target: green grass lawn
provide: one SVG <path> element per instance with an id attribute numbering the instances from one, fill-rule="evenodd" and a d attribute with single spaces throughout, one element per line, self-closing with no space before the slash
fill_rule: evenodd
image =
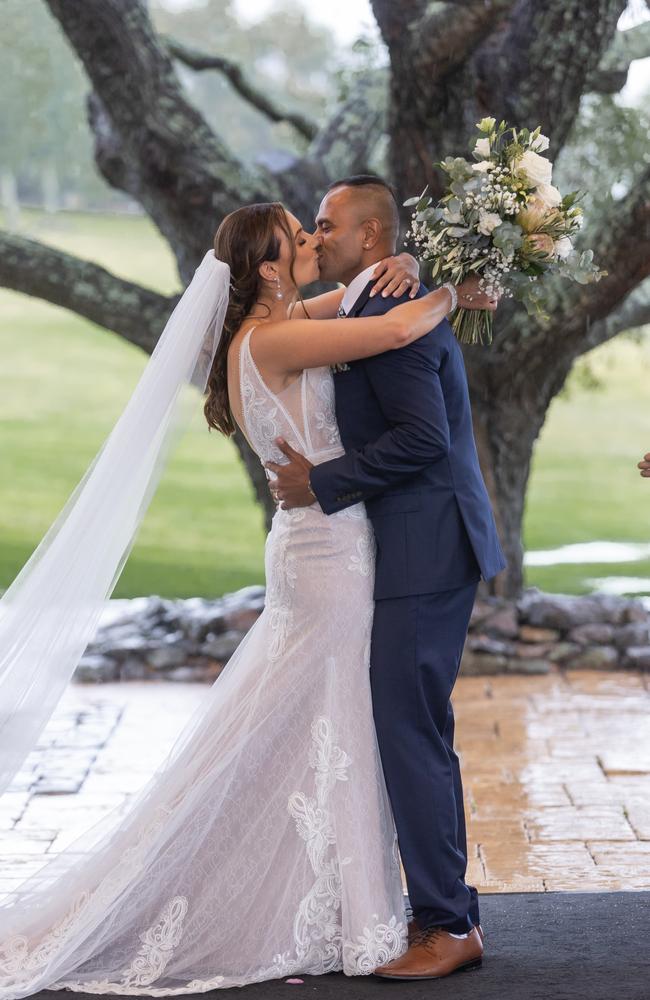
<path id="1" fill-rule="evenodd" d="M 36 546 L 121 412 L 145 363 L 144 355 L 117 337 L 65 311 L 18 294 L 0 290 L 0 469 L 0 589 L 7 586 Z M 647 387 L 650 382 L 650 342 L 640 345 L 618 341 L 595 352 L 592 367 L 606 382 L 604 390 L 588 392 L 574 380 L 566 397 L 555 400 L 536 451 L 526 516 L 525 541 L 530 549 L 551 548 L 573 542 L 595 540 L 648 541 L 650 537 L 650 482 L 639 479 L 634 466 L 643 452 L 650 449 L 650 415 Z M 231 443 L 205 428 L 197 395 L 197 418 L 177 449 L 143 523 L 138 540 L 115 591 L 117 597 L 154 593 L 166 596 L 214 595 L 263 580 L 263 532 L 261 512 L 252 499 L 251 487 Z M 146 219 L 65 214 L 50 218 L 29 211 L 23 215 L 24 233 L 103 264 L 114 272 L 168 293 L 178 288 L 173 260 L 163 240 Z M 650 575 L 650 563 L 541 567 L 528 570 L 528 581 L 547 589 L 581 592 L 588 577 Z"/>

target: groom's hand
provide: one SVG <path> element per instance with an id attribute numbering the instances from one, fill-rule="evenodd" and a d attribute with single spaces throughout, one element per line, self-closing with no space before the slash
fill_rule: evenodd
<path id="1" fill-rule="evenodd" d="M 645 478 L 650 478 L 650 452 L 644 455 L 644 458 L 638 464 L 638 468 L 641 470 L 640 475 Z"/>
<path id="2" fill-rule="evenodd" d="M 310 487 L 309 473 L 313 466 L 303 455 L 293 449 L 284 439 L 278 438 L 275 443 L 288 459 L 288 463 L 282 464 L 271 462 L 266 463 L 265 467 L 274 473 L 278 477 L 269 483 L 271 493 L 275 501 L 279 503 L 281 508 L 285 510 L 301 507 L 311 506 L 317 500 Z"/>

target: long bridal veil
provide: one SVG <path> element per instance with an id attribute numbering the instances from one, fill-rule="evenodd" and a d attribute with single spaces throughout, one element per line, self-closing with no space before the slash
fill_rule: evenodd
<path id="1" fill-rule="evenodd" d="M 170 446 L 188 414 L 187 399 L 190 384 L 204 392 L 228 305 L 230 271 L 211 251 L 206 254 L 174 310 L 123 413 L 60 514 L 0 601 L 0 793 L 5 789 L 39 739 L 96 628 L 104 601 L 111 594 L 128 556 L 140 524 L 157 485 Z"/>

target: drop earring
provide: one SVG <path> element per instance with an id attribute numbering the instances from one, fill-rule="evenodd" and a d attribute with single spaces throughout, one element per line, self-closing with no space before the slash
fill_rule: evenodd
<path id="1" fill-rule="evenodd" d="M 280 279 L 278 275 L 276 275 L 275 280 L 276 285 L 275 298 L 281 302 L 284 298 L 280 283 Z"/>

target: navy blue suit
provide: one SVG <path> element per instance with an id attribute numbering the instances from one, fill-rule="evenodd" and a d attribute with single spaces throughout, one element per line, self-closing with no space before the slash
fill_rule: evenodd
<path id="1" fill-rule="evenodd" d="M 311 485 L 324 511 L 329 514 L 364 500 L 377 542 L 374 619 L 371 656 L 373 708 L 383 767 L 393 810 L 412 908 L 420 926 L 442 925 L 458 934 L 479 922 L 477 893 L 464 882 L 467 859 L 462 789 L 458 759 L 453 748 L 454 722 L 450 698 L 456 678 L 478 581 L 495 576 L 505 565 L 474 444 L 470 404 L 462 352 L 447 320 L 405 348 L 354 362 L 334 376 L 337 418 L 346 454 L 311 470 Z M 348 315 L 381 315 L 404 299 L 369 297 L 370 282 Z"/>

